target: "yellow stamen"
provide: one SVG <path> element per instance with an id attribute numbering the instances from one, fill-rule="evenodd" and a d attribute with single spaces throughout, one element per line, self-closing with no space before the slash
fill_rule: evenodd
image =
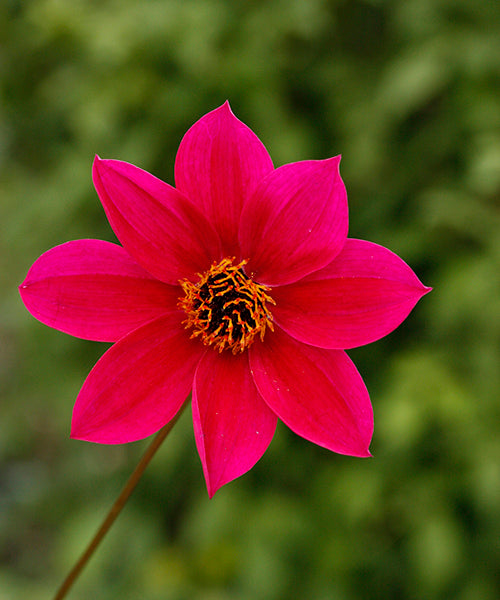
<path id="1" fill-rule="evenodd" d="M 179 282 L 186 296 L 179 300 L 178 306 L 186 313 L 187 319 L 183 322 L 187 328 L 193 328 L 191 338 L 200 337 L 204 345 L 212 345 L 220 352 L 227 348 L 234 354 L 242 352 L 251 345 L 257 335 L 263 340 L 267 326 L 273 332 L 273 317 L 266 304 L 276 304 L 268 293 L 271 288 L 253 281 L 242 269 L 248 261 L 244 260 L 238 264 L 233 265 L 234 257 L 224 259 L 218 263 L 214 263 L 204 274 L 198 274 L 199 280 L 195 283 L 185 280 Z"/>

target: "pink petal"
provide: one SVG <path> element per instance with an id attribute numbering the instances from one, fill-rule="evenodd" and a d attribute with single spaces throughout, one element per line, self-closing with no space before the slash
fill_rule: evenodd
<path id="1" fill-rule="evenodd" d="M 41 255 L 30 269 L 25 280 L 19 289 L 23 302 L 31 314 L 44 324 L 77 337 L 98 341 L 115 341 L 133 330 L 149 321 L 175 309 L 181 291 L 179 287 L 167 285 L 156 280 L 133 260 L 121 246 L 100 240 L 76 240 L 58 246 Z"/>
<path id="2" fill-rule="evenodd" d="M 362 240 L 348 239 L 341 253 L 326 267 L 292 284 L 273 289 L 272 295 L 277 305 L 273 308 L 273 315 L 277 323 L 293 337 L 305 343 L 326 348 L 344 349 L 364 345 L 379 339 L 394 330 L 408 315 L 419 299 L 431 289 L 422 284 L 408 265 L 396 255 L 384 247 Z"/>
<path id="3" fill-rule="evenodd" d="M 193 390 L 193 418 L 196 443 L 202 464 L 210 498 L 223 485 L 245 473 L 259 460 L 267 448 L 273 436 L 278 419 L 269 409 L 260 396 L 250 374 L 247 354 L 232 355 L 228 352 L 218 353 L 209 349 L 200 362 L 196 372 Z"/>
<path id="4" fill-rule="evenodd" d="M 183 404 L 191 389 L 195 370 L 201 356 L 205 350 L 203 345 L 190 339 L 181 324 L 182 314 L 178 313 L 162 317 L 139 328 L 117 342 L 104 354 L 91 371 L 81 390 L 74 406 L 71 437 L 88 441 L 111 444 L 135 441 L 153 434 L 171 420 Z"/>
<path id="5" fill-rule="evenodd" d="M 250 348 L 250 365 L 255 382 L 260 393 L 273 412 L 296 433 L 312 442 L 338 453 L 359 456 L 369 456 L 369 445 L 373 431 L 373 413 L 367 390 L 356 368 L 345 352 L 338 350 L 327 350 L 305 345 L 295 340 L 277 327 L 274 333 L 268 332 L 263 343 L 257 342 Z"/>
<path id="6" fill-rule="evenodd" d="M 263 180 L 243 209 L 240 227 L 240 241 L 243 258 L 250 259 L 246 269 L 261 283 L 272 285 L 281 285 L 293 282 L 331 262 L 344 246 L 348 228 L 348 211 L 346 191 L 339 173 L 340 156 L 322 161 L 307 161 L 283 165 Z"/>
<path id="7" fill-rule="evenodd" d="M 225 256 L 239 256 L 237 235 L 241 211 L 244 203 L 260 180 L 273 169 L 272 161 L 263 144 L 251 130 L 234 116 L 227 101 L 220 107 L 205 115 L 190 128 L 182 139 L 176 158 L 175 169 L 175 179 L 177 188 L 200 207 L 218 232 L 222 242 Z"/>
<path id="8" fill-rule="evenodd" d="M 125 162 L 113 160 L 102 160 L 96 156 L 93 168 L 94 185 L 106 212 L 109 221 L 119 240 L 136 261 L 154 276 L 164 282 L 175 284 L 182 278 L 191 278 L 198 272 L 202 272 L 208 269 L 213 261 L 221 258 L 220 242 L 217 235 L 200 210 L 174 188 L 145 171 Z"/>

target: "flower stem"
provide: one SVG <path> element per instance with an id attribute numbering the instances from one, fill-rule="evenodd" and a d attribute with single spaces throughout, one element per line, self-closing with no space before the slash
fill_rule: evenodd
<path id="1" fill-rule="evenodd" d="M 120 513 L 136 486 L 149 463 L 164 440 L 170 432 L 184 410 L 182 408 L 173 419 L 158 432 L 144 453 L 140 461 L 134 470 L 102 523 L 92 539 L 61 585 L 53 599 L 55 600 L 61 600 L 65 597 L 77 578 Z"/>

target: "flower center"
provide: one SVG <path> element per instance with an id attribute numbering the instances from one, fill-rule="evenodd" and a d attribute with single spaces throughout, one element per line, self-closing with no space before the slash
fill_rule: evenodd
<path id="1" fill-rule="evenodd" d="M 209 270 L 199 275 L 199 280 L 196 284 L 187 280 L 179 281 L 186 296 L 179 300 L 178 306 L 186 313 L 187 318 L 184 322 L 187 328 L 193 328 L 191 338 L 200 337 L 204 345 L 213 345 L 220 352 L 227 348 L 234 354 L 242 352 L 252 344 L 257 335 L 263 340 L 267 326 L 273 331 L 273 318 L 266 304 L 275 304 L 274 300 L 267 294 L 270 288 L 256 283 L 243 272 L 243 266 L 248 262 L 244 260 L 238 264 L 233 265 L 234 258 L 224 258 L 221 262 L 212 264 Z"/>

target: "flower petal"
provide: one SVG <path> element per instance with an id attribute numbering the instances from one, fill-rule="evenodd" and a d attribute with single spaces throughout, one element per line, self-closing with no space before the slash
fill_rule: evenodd
<path id="1" fill-rule="evenodd" d="M 373 431 L 373 414 L 369 396 L 363 381 L 356 368 L 345 352 L 338 350 L 327 350 L 305 345 L 295 340 L 277 327 L 274 333 L 268 332 L 263 343 L 255 342 L 250 349 L 250 367 L 259 392 L 271 409 L 294 432 L 312 442 L 338 453 L 356 456 L 371 456 L 368 449 Z"/>
<path id="2" fill-rule="evenodd" d="M 394 330 L 408 315 L 419 299 L 431 289 L 422 284 L 409 266 L 393 252 L 379 245 L 362 240 L 348 239 L 341 253 L 326 267 L 290 285 L 274 288 L 272 294 L 277 306 L 273 307 L 273 316 L 277 323 L 293 337 L 305 343 L 326 348 L 344 349 L 364 345 L 379 339 Z"/>
<path id="3" fill-rule="evenodd" d="M 182 278 L 191 278 L 198 272 L 202 272 L 209 268 L 212 262 L 221 258 L 220 243 L 217 234 L 199 209 L 174 188 L 145 171 L 125 162 L 113 160 L 102 160 L 96 156 L 93 168 L 93 176 L 94 184 L 109 221 L 119 240 L 136 261 L 154 276 L 167 283 L 175 284 Z"/>
<path id="4" fill-rule="evenodd" d="M 177 189 L 198 205 L 216 229 L 222 241 L 225 256 L 239 255 L 237 235 L 241 211 L 244 203 L 260 180 L 273 169 L 272 161 L 266 149 L 256 135 L 243 123 L 236 118 L 227 103 L 202 117 L 187 131 L 180 144 L 175 163 L 175 179 Z"/>
<path id="5" fill-rule="evenodd" d="M 281 285 L 293 282 L 321 268 L 333 260 L 344 245 L 348 229 L 348 211 L 346 190 L 339 173 L 340 156 L 321 161 L 306 161 L 288 164 L 277 169 L 262 181 L 249 201 L 245 204 L 240 225 L 240 241 L 243 258 L 250 259 L 246 269 L 261 283 L 272 285 Z"/>
<path id="6" fill-rule="evenodd" d="M 195 370 L 201 356 L 205 350 L 203 345 L 189 339 L 181 324 L 182 314 L 178 313 L 161 317 L 134 331 L 114 344 L 100 359 L 89 374 L 81 390 L 74 406 L 71 438 L 110 444 L 131 442 L 153 434 L 172 419 L 183 404 L 191 389 Z"/>
<path id="7" fill-rule="evenodd" d="M 259 460 L 267 448 L 274 434 L 277 422 L 277 418 L 263 401 L 256 388 L 250 373 L 247 354 L 234 355 L 228 352 L 218 353 L 209 349 L 198 365 L 193 386 L 193 419 L 196 442 L 202 464 L 210 498 L 223 485 L 245 473 Z"/>
<path id="8" fill-rule="evenodd" d="M 19 289 L 23 302 L 31 314 L 44 324 L 77 337 L 98 341 L 115 341 L 147 322 L 175 309 L 181 288 L 165 284 L 155 279 L 132 259 L 122 247 L 105 241 L 88 239 L 71 241 L 51 249 L 38 258 L 30 269 L 25 280 Z"/>

